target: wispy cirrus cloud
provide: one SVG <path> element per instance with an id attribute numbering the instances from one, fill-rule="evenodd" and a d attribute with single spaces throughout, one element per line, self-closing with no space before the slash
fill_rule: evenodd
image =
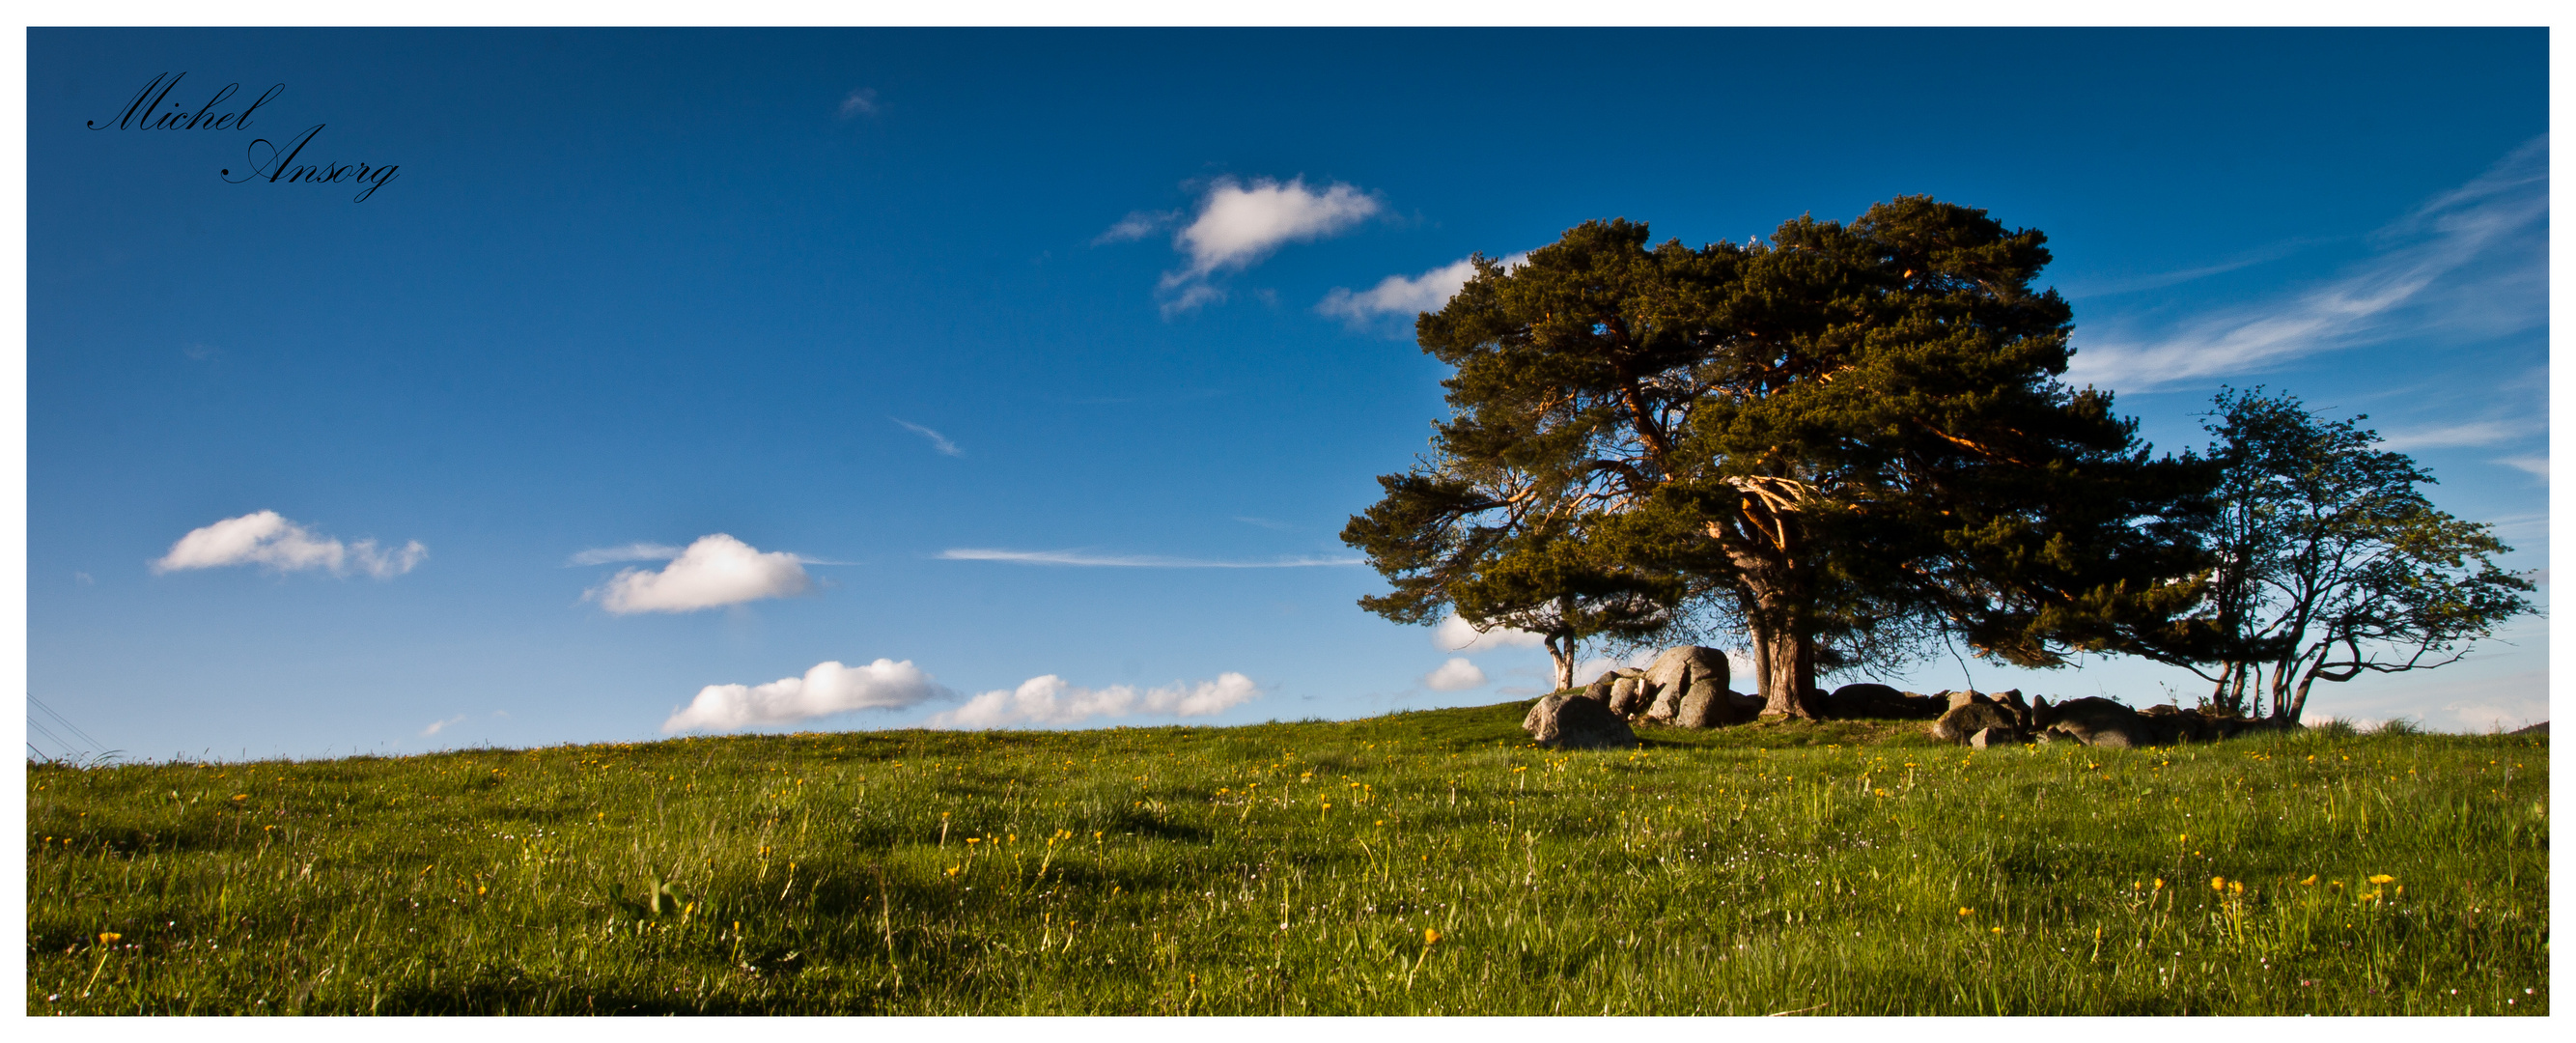
<path id="1" fill-rule="evenodd" d="M 993 561 L 1020 564 L 1089 567 L 1258 569 L 1268 568 L 1330 567 L 1364 564 L 1366 559 L 1355 557 L 1305 557 L 1260 561 L 1220 561 L 1159 556 L 1098 554 L 1082 551 L 1027 551 L 975 548 L 956 548 L 942 551 L 937 557 L 944 560 Z"/>
<path id="2" fill-rule="evenodd" d="M 1027 680 L 1015 689 L 984 692 L 957 709 L 936 714 L 924 722 L 928 727 L 958 729 L 1075 725 L 1095 719 L 1140 716 L 1198 717 L 1216 714 L 1259 697 L 1259 688 L 1244 674 L 1227 671 L 1214 680 L 1179 684 L 1142 690 L 1124 684 L 1095 689 L 1071 685 L 1058 675 L 1045 675 Z"/>
<path id="3" fill-rule="evenodd" d="M 840 118 L 846 120 L 861 116 L 875 116 L 881 111 L 881 106 L 877 99 L 877 91 L 869 88 L 861 88 L 853 91 L 844 98 L 837 109 Z"/>
<path id="4" fill-rule="evenodd" d="M 1300 176 L 1283 182 L 1263 177 L 1246 181 L 1224 176 L 1214 181 L 1196 205 L 1195 215 L 1173 235 L 1172 245 L 1185 259 L 1183 266 L 1164 275 L 1156 288 L 1166 317 L 1225 299 L 1226 291 L 1212 282 L 1220 274 L 1250 268 L 1286 244 L 1325 238 L 1347 230 L 1383 212 L 1383 203 L 1374 195 L 1347 183 L 1333 182 L 1320 189 L 1309 187 Z M 1094 240 L 1095 244 L 1140 239 L 1181 220 L 1177 213 L 1132 212 Z"/>
<path id="5" fill-rule="evenodd" d="M 2150 390 L 2272 369 L 2315 354 L 2376 343 L 2415 333 L 2498 335 L 2545 323 L 2547 296 L 2548 141 L 2545 136 L 2525 143 L 2464 186 L 2435 197 L 2372 236 L 2381 251 L 2330 282 L 2281 297 L 2213 312 L 2160 335 L 2112 335 L 2082 346 L 2070 365 L 2069 380 L 2129 390 Z"/>
<path id="6" fill-rule="evenodd" d="M 567 559 L 566 566 L 584 566 L 633 561 L 667 561 L 677 557 L 684 551 L 678 546 L 641 542 L 637 542 L 617 547 L 588 549 L 575 553 Z"/>
<path id="7" fill-rule="evenodd" d="M 927 427 L 898 418 L 891 418 L 895 423 L 924 437 L 932 443 L 934 449 L 941 454 L 954 457 L 963 456 L 964 452 L 942 433 Z"/>
<path id="8" fill-rule="evenodd" d="M 2499 420 L 2482 420 L 2407 429 L 2381 433 L 2380 448 L 2401 451 L 2431 448 L 2449 448 L 2493 446 L 2546 432 L 2546 425 L 2525 421 Z"/>
<path id="9" fill-rule="evenodd" d="M 342 576 L 353 568 L 377 579 L 387 579 L 412 571 L 427 555 L 425 546 L 415 540 L 393 550 L 382 550 L 372 538 L 346 544 L 335 538 L 321 536 L 269 509 L 222 520 L 186 533 L 149 567 L 155 573 L 256 564 L 280 572 L 323 570 Z"/>
<path id="10" fill-rule="evenodd" d="M 1341 318 L 1354 327 L 1366 327 L 1388 317 L 1410 318 L 1420 312 L 1438 312 L 1475 273 L 1473 256 L 1412 276 L 1390 275 L 1368 290 L 1355 291 L 1335 286 L 1314 309 L 1320 314 Z M 1525 251 L 1504 257 L 1500 263 L 1507 269 L 1520 265 L 1529 254 Z"/>

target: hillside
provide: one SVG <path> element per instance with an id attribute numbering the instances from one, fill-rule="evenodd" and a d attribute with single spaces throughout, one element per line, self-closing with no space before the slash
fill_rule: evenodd
<path id="1" fill-rule="evenodd" d="M 1336 722 L 1065 732 L 877 732 L 756 736 L 321 761 L 29 768 L 29 1013 L 566 1013 L 1764 1014 L 2547 1013 L 2546 736 L 2298 735 L 2139 751 L 2052 746 L 1976 751 L 1930 742 L 1917 722 L 1777 723 L 1701 732 L 1645 730 L 1639 752 L 1555 753 L 1527 745 L 1517 703 Z"/>

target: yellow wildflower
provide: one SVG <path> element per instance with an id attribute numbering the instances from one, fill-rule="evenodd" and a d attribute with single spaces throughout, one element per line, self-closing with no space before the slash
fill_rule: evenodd
<path id="1" fill-rule="evenodd" d="M 1439 932 L 1434 928 L 1430 928 L 1426 927 L 1424 931 L 1424 944 L 1428 946 L 1435 943 L 1440 940 L 1441 936 Z"/>
<path id="2" fill-rule="evenodd" d="M 2213 890 L 2222 892 L 2225 891 L 2227 882 L 2223 876 L 2212 876 L 2210 883 Z"/>
<path id="3" fill-rule="evenodd" d="M 2395 877 L 2385 874 L 2374 874 L 2367 878 L 2370 883 L 2383 885 L 2394 882 Z"/>
<path id="4" fill-rule="evenodd" d="M 98 935 L 99 944 L 109 944 L 121 940 L 122 934 L 115 932 L 103 932 Z"/>

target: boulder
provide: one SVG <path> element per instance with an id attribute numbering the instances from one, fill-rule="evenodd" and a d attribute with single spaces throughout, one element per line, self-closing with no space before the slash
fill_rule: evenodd
<path id="1" fill-rule="evenodd" d="M 2124 748 L 2171 743 L 2170 730 L 2158 727 L 2156 722 L 2111 699 L 2096 697 L 2086 697 L 2051 706 L 2043 700 L 2034 706 L 2033 725 L 2041 734 L 2069 738 L 2089 746 Z"/>
<path id="2" fill-rule="evenodd" d="M 1902 692 L 1888 685 L 1873 683 L 1856 683 L 1842 686 L 1826 697 L 1828 716 L 1835 719 L 1889 718 L 1904 719 L 1934 719 L 1946 708 L 1946 703 Z"/>
<path id="3" fill-rule="evenodd" d="M 1644 694 L 1646 690 L 1644 680 L 1633 675 L 1617 678 L 1611 688 L 1607 705 L 1615 713 L 1625 716 L 1641 712 L 1648 706 L 1648 700 Z"/>
<path id="4" fill-rule="evenodd" d="M 1976 749 L 2001 748 L 2009 748 L 2025 741 L 2021 733 L 2013 729 L 2002 727 L 1988 727 L 1978 730 L 1970 738 L 1967 744 Z"/>
<path id="5" fill-rule="evenodd" d="M 1758 715 L 1761 703 L 1753 699 L 1749 707 L 1738 700 L 1732 692 L 1713 680 L 1704 679 L 1693 682 L 1688 692 L 1680 702 L 1674 721 L 1679 726 L 1691 728 L 1706 728 L 1743 723 Z"/>
<path id="6" fill-rule="evenodd" d="M 2011 707 L 1976 693 L 1966 693 L 1974 697 L 1963 703 L 1954 700 L 1952 707 L 1940 715 L 1930 726 L 1931 733 L 1938 738 L 1954 743 L 1967 742 L 1978 732 L 1990 728 L 2020 731 L 2020 722 Z"/>
<path id="7" fill-rule="evenodd" d="M 1713 679 L 1720 688 L 1726 687 L 1730 681 L 1726 658 L 1720 650 L 1698 646 L 1675 646 L 1660 653 L 1644 671 L 1642 676 L 1651 690 L 1651 696 L 1658 705 L 1668 699 L 1676 708 L 1680 699 L 1687 694 L 1691 682 L 1704 678 Z"/>
<path id="8" fill-rule="evenodd" d="M 1615 684 L 1619 679 L 1614 671 L 1603 674 L 1580 691 L 1581 697 L 1602 703 L 1606 706 L 1611 702 L 1611 694 Z"/>
<path id="9" fill-rule="evenodd" d="M 1633 748 L 1638 745 L 1636 737 L 1625 719 L 1613 713 L 1603 704 L 1583 697 L 1579 692 L 1558 692 L 1539 700 L 1526 715 L 1523 728 L 1541 745 L 1557 749 Z"/>

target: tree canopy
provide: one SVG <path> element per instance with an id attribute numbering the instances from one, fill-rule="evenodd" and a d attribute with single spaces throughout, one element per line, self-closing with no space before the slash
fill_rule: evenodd
<path id="1" fill-rule="evenodd" d="M 1542 529 L 1583 537 L 1592 573 L 1621 575 L 1634 620 L 1673 619 L 1694 604 L 1746 634 L 1768 711 L 1813 716 L 1817 673 L 1906 653 L 1939 634 L 2020 665 L 2053 665 L 2071 648 L 2191 656 L 2215 629 L 2185 613 L 2199 599 L 2192 531 L 2209 476 L 2201 460 L 2153 458 L 2103 392 L 2064 387 L 2070 308 L 2032 282 L 2050 257 L 2037 230 L 2007 230 L 1980 210 L 1906 196 L 1874 207 L 1848 225 L 1804 217 L 1784 223 L 1767 243 L 1649 246 L 1648 226 L 1623 220 L 1584 223 L 1508 270 L 1488 258 L 1443 309 L 1417 319 L 1420 347 L 1456 370 L 1443 384 L 1453 415 L 1435 425 L 1434 456 L 1407 475 L 1382 477 L 1387 496 L 1344 531 L 1398 590 L 1363 606 L 1417 622 L 1444 603 L 1478 626 L 1494 621 L 1459 596 L 1492 566 L 1478 549 Z"/>
<path id="2" fill-rule="evenodd" d="M 2494 564 L 2493 556 L 2511 552 L 2484 524 L 2467 522 L 2435 509 L 2418 487 L 2434 479 L 2404 453 L 2377 448 L 2378 435 L 2360 424 L 2367 415 L 2337 422 L 2319 416 L 2290 394 L 2266 395 L 2259 389 L 2221 391 L 2205 428 L 2218 439 L 2212 453 L 2221 470 L 2209 543 L 2217 553 L 2211 597 L 2230 640 L 2228 652 L 2197 672 L 2218 685 L 2210 702 L 2229 712 L 2299 720 L 2314 682 L 2438 667 L 2457 660 L 2465 643 L 2487 636 L 2507 618 L 2533 610 L 2525 595 L 2534 585 Z"/>

